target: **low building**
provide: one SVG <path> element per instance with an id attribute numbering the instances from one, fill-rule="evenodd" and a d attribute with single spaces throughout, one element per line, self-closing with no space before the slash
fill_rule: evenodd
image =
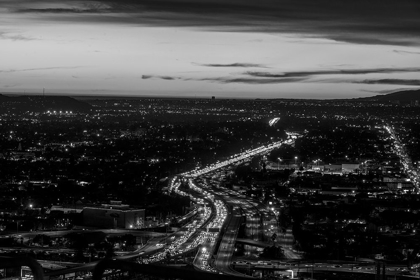
<path id="1" fill-rule="evenodd" d="M 324 165 L 323 171 L 326 173 L 335 174 L 343 174 L 356 173 L 360 171 L 360 164 L 358 163 L 335 163 L 337 164 L 332 164 Z"/>
<path id="2" fill-rule="evenodd" d="M 354 173 L 358 173 L 356 172 L 360 171 L 360 164 L 358 163 L 343 163 L 342 166 L 342 172 L 343 174 Z"/>
<path id="3" fill-rule="evenodd" d="M 89 226 L 101 228 L 121 228 L 128 229 L 143 228 L 145 219 L 145 209 L 135 209 L 131 208 L 127 205 L 122 204 L 114 201 L 109 204 L 104 204 L 99 207 L 85 207 L 82 212 L 83 218 L 83 222 L 85 226 Z"/>

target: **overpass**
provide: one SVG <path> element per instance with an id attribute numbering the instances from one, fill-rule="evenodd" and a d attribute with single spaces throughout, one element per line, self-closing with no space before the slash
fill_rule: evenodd
<path id="1" fill-rule="evenodd" d="M 249 245 L 257 247 L 264 248 L 270 246 L 269 244 L 260 241 L 250 240 L 252 239 L 237 238 L 236 241 L 237 243 L 246 244 L 244 245 Z"/>
<path id="2" fill-rule="evenodd" d="M 106 270 L 117 270 L 121 275 L 125 274 L 124 271 L 129 272 L 133 277 L 133 273 L 158 277 L 166 279 L 175 279 L 194 280 L 198 279 L 205 280 L 249 280 L 249 278 L 229 275 L 223 275 L 216 273 L 212 273 L 194 270 L 192 267 L 186 267 L 168 266 L 153 264 L 146 265 L 118 260 L 104 259 L 98 262 L 94 262 L 81 267 L 64 270 L 60 270 L 48 273 L 45 274 L 41 266 L 35 259 L 28 257 L 19 257 L 15 258 L 5 257 L 0 257 L 0 268 L 17 268 L 23 266 L 27 266 L 31 269 L 34 279 L 35 280 L 43 280 L 73 272 L 80 271 L 93 271 L 93 280 L 102 280 L 107 275 L 104 275 Z"/>

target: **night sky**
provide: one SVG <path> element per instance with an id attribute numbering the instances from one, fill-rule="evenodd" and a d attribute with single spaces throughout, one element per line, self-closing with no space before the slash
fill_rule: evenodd
<path id="1" fill-rule="evenodd" d="M 62 1 L 15 0 L 0 0 L 0 93 L 41 93 L 44 87 L 47 94 L 58 94 L 177 96 L 257 98 L 348 98 L 367 96 L 420 87 L 420 0 L 410 0 L 203 0 L 186 1 L 174 0 Z"/>

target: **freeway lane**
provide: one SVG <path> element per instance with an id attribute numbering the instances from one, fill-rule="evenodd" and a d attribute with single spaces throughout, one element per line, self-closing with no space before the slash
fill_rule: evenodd
<path id="1" fill-rule="evenodd" d="M 250 150 L 231 156 L 231 158 L 225 161 L 216 163 L 206 167 L 202 169 L 196 169 L 189 172 L 186 172 L 180 175 L 187 177 L 196 177 L 210 172 L 227 166 L 244 160 L 248 160 L 250 158 L 259 154 L 267 153 L 272 150 L 279 147 L 285 143 L 289 144 L 293 144 L 294 140 L 289 139 L 287 140 L 281 141 L 273 143 Z"/>
<path id="2" fill-rule="evenodd" d="M 418 175 L 418 170 L 414 167 L 411 159 L 407 153 L 405 146 L 401 142 L 393 127 L 389 125 L 385 125 L 387 126 L 384 126 L 385 130 L 389 133 L 393 140 L 393 149 L 397 155 L 398 155 L 406 173 L 410 178 L 414 185 L 417 189 L 418 194 L 419 192 L 420 184 L 420 180 Z"/>
<path id="3" fill-rule="evenodd" d="M 230 215 L 229 222 L 218 249 L 216 257 L 214 264 L 214 267 L 218 270 L 226 274 L 239 276 L 243 275 L 231 269 L 230 265 L 234 250 L 235 246 L 235 243 L 239 227 L 242 219 L 241 215 L 235 211 Z"/>

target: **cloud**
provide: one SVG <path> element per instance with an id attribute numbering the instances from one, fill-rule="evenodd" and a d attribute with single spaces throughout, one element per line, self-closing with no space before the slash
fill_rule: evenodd
<path id="1" fill-rule="evenodd" d="M 7 85 L 3 85 L 3 88 L 12 88 L 17 86 L 20 84 L 10 84 L 12 85 L 5 84 Z"/>
<path id="2" fill-rule="evenodd" d="M 173 80 L 178 79 L 173 77 L 167 76 L 162 76 L 159 78 L 166 80 Z"/>
<path id="3" fill-rule="evenodd" d="M 14 34 L 6 32 L 0 32 L 0 39 L 3 39 L 15 41 L 27 41 L 36 40 L 35 38 L 29 37 L 19 34 Z"/>
<path id="4" fill-rule="evenodd" d="M 170 80 L 174 80 L 179 79 L 181 78 L 168 76 L 151 75 L 142 75 L 142 79 L 157 79 Z"/>
<path id="5" fill-rule="evenodd" d="M 399 50 L 394 50 L 393 52 L 400 54 L 420 54 L 420 52 L 407 51 Z"/>
<path id="6" fill-rule="evenodd" d="M 36 71 L 53 70 L 57 70 L 72 69 L 76 69 L 82 67 L 80 66 L 72 66 L 70 67 L 48 67 L 36 68 L 18 69 L 0 70 L 0 73 L 12 73 L 19 72 Z"/>
<path id="7" fill-rule="evenodd" d="M 253 67 L 266 68 L 266 66 L 261 64 L 247 63 L 232 63 L 230 64 L 197 64 L 197 65 L 209 67 L 236 67 L 249 68 Z M 195 62 L 194 64 L 196 64 Z"/>
<path id="8" fill-rule="evenodd" d="M 284 83 L 299 82 L 305 80 L 305 78 L 301 78 L 297 77 L 293 78 L 279 78 L 263 79 L 259 78 L 237 77 L 228 78 L 224 77 L 204 78 L 178 77 L 165 76 L 153 75 L 142 75 L 142 79 L 155 79 L 172 80 L 195 81 L 204 81 L 215 82 L 225 84 L 233 83 L 256 84 L 275 84 Z"/>
<path id="9" fill-rule="evenodd" d="M 239 78 L 209 78 L 199 79 L 202 81 L 208 81 L 221 83 L 226 84 L 234 83 L 253 84 L 261 85 L 262 84 L 275 84 L 288 83 L 301 82 L 305 80 L 306 79 L 300 78 L 271 78 L 267 79 L 249 78 L 237 77 Z"/>
<path id="10" fill-rule="evenodd" d="M 258 0 L 144 0 L 140 1 L 132 0 L 106 0 L 90 2 L 62 1 L 71 4 L 58 6 L 56 1 L 37 0 L 31 1 L 15 0 L 21 4 L 19 8 L 12 11 L 23 13 L 40 13 L 61 14 L 66 13 L 74 15 L 73 17 L 47 17 L 51 20 L 64 21 L 83 21 L 107 23 L 112 22 L 139 24 L 155 26 L 187 26 L 195 28 L 202 27 L 215 31 L 283 33 L 329 39 L 360 44 L 384 44 L 416 46 L 420 45 L 420 18 L 418 14 L 420 7 L 420 0 L 384 0 L 380 1 L 346 0 L 335 1 L 327 0 Z M 42 3 L 45 5 L 37 6 L 32 3 Z"/>
<path id="11" fill-rule="evenodd" d="M 96 10 L 87 9 L 67 8 L 47 8 L 45 9 L 22 9 L 18 10 L 18 12 L 23 13 L 97 13 L 101 11 Z"/>
<path id="12" fill-rule="evenodd" d="M 98 2 L 74 3 L 68 3 L 68 4 L 64 1 L 60 3 L 49 2 L 41 1 L 33 1 L 28 5 L 32 6 L 29 8 L 21 7 L 9 8 L 13 11 L 19 13 L 49 13 L 53 14 L 72 13 L 98 13 L 113 12 L 117 12 L 117 10 L 112 8 L 112 6 L 107 5 L 103 3 Z M 23 1 L 22 5 L 27 6 L 28 4 Z M 40 3 L 42 5 L 36 5 Z"/>
<path id="13" fill-rule="evenodd" d="M 257 84 L 268 84 L 289 83 L 302 82 L 307 81 L 315 76 L 325 76 L 338 75 L 341 77 L 321 80 L 311 80 L 311 82 L 348 83 L 373 84 L 413 85 L 414 86 L 420 85 L 420 80 L 408 79 L 380 79 L 376 80 L 372 79 L 368 79 L 360 81 L 342 79 L 342 75 L 384 74 L 391 73 L 420 72 L 420 68 L 370 68 L 368 69 L 340 69 L 311 71 L 295 71 L 275 73 L 269 72 L 248 71 L 243 73 L 239 76 L 227 77 L 195 78 L 187 77 L 179 77 L 156 75 L 142 75 L 142 79 L 155 79 L 172 80 L 195 81 L 205 81 L 216 82 L 225 84 L 234 83 Z M 224 66 L 211 66 L 214 67 L 226 67 Z M 217 64 L 209 64 L 212 65 L 219 65 Z"/>
<path id="14" fill-rule="evenodd" d="M 312 76 L 327 75 L 351 75 L 374 74 L 394 73 L 411 72 L 420 72 L 420 68 L 371 68 L 369 69 L 336 69 L 330 70 L 308 71 L 296 71 L 276 73 L 264 72 L 255 72 L 253 71 L 245 72 L 245 74 L 253 77 L 266 78 L 275 78 L 298 77 L 304 77 L 308 78 Z"/>
<path id="15" fill-rule="evenodd" d="M 370 80 L 356 81 L 353 83 L 370 84 L 377 84 L 396 85 L 415 86 L 420 86 L 420 80 L 408 79 L 379 79 L 377 80 Z"/>

